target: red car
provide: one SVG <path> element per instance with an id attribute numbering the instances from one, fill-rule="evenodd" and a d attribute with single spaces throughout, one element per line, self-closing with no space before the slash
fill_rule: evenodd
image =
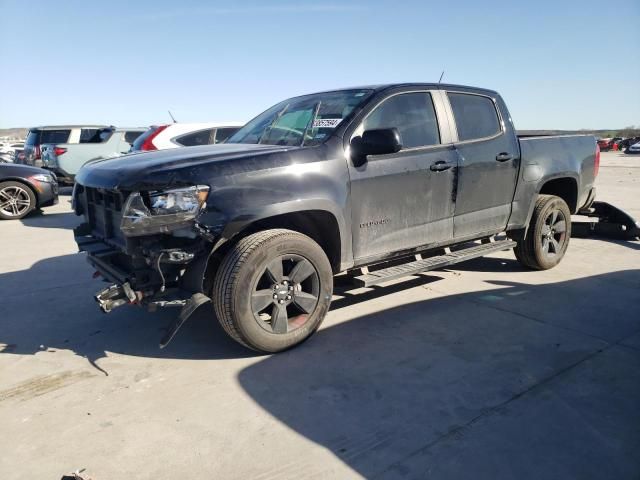
<path id="1" fill-rule="evenodd" d="M 614 138 L 602 139 L 597 140 L 598 146 L 599 146 L 601 151 L 610 151 L 616 143 L 621 141 L 623 137 L 612 137 Z"/>

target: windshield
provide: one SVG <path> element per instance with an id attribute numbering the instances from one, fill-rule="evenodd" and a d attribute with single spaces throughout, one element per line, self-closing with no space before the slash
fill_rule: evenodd
<path id="1" fill-rule="evenodd" d="M 251 121 L 228 139 L 226 143 L 240 143 L 293 146 L 311 146 L 321 144 L 330 136 L 332 132 L 351 112 L 368 98 L 372 91 L 367 89 L 347 90 L 309 95 L 286 100 L 269 109 Z"/>

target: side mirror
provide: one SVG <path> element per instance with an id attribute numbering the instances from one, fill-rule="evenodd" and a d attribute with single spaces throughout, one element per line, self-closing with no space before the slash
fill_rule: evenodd
<path id="1" fill-rule="evenodd" d="M 351 158 L 355 166 L 362 166 L 367 160 L 367 155 L 379 155 L 396 153 L 402 149 L 399 132 L 396 128 L 388 128 L 386 129 L 374 129 L 365 131 L 362 136 L 354 137 L 350 143 Z"/>

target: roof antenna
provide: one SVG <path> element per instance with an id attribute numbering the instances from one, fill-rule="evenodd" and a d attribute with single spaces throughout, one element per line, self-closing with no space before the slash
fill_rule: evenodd
<path id="1" fill-rule="evenodd" d="M 173 122 L 173 123 L 177 123 L 177 122 L 170 111 L 169 109 L 168 111 L 169 115 L 171 118 Z"/>
<path id="2" fill-rule="evenodd" d="M 444 75 L 445 71 L 443 70 L 439 79 L 438 85 L 439 84 L 440 84 Z"/>

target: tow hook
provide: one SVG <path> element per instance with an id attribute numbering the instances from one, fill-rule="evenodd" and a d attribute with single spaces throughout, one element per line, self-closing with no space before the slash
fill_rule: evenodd
<path id="1" fill-rule="evenodd" d="M 114 284 L 102 290 L 95 295 L 95 299 L 99 305 L 100 309 L 105 313 L 109 313 L 114 309 L 122 305 L 137 302 L 138 298 L 136 294 L 130 286 L 128 282 L 121 285 Z"/>

